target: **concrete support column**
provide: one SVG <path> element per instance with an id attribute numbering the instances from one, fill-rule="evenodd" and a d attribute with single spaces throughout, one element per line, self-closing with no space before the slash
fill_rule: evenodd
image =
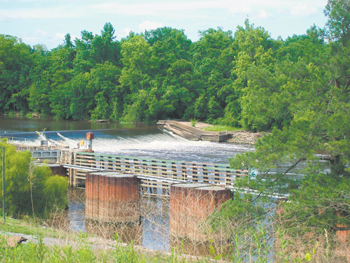
<path id="1" fill-rule="evenodd" d="M 86 218 L 106 222 L 125 223 L 134 222 L 138 222 L 140 218 L 139 205 L 139 199 L 140 195 L 139 190 L 139 183 L 136 176 L 123 174 L 112 172 L 97 172 L 95 173 L 88 173 L 86 180 Z"/>
<path id="2" fill-rule="evenodd" d="M 170 197 L 170 234 L 175 237 L 182 238 L 187 238 L 196 241 L 196 240 L 200 241 L 208 239 L 207 232 L 210 228 L 205 223 L 209 215 L 213 212 L 215 208 L 219 208 L 226 201 L 233 198 L 231 190 L 216 186 L 210 186 L 203 184 L 175 184 L 171 186 Z"/>

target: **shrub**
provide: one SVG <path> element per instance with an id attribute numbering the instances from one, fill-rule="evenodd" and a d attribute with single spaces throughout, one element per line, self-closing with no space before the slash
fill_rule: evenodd
<path id="1" fill-rule="evenodd" d="M 8 144 L 4 143 L 0 143 L 0 147 L 5 147 L 5 183 L 6 189 L 5 196 L 6 204 L 5 208 L 7 213 L 14 216 L 19 217 L 23 215 L 35 213 L 36 216 L 44 216 L 57 207 L 63 208 L 67 203 L 66 193 L 68 188 L 68 184 L 64 178 L 60 178 L 57 176 L 52 176 L 52 172 L 50 168 L 46 166 L 37 167 L 34 163 L 30 152 L 17 152 L 14 146 Z M 2 179 L 0 185 L 2 190 Z M 0 165 L 2 171 L 2 161 Z"/>
<path id="2" fill-rule="evenodd" d="M 190 119 L 190 120 L 192 127 L 196 127 L 195 126 L 198 121 L 198 119 Z"/>

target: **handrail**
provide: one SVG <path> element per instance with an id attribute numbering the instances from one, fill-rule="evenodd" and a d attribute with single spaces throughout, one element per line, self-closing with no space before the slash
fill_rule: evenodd
<path id="1" fill-rule="evenodd" d="M 231 185 L 233 185 L 236 178 L 248 175 L 249 171 L 243 170 L 235 170 L 230 168 L 228 164 L 222 164 L 219 166 L 213 163 L 200 163 L 184 161 L 164 160 L 147 158 L 119 156 L 107 154 L 77 152 L 75 156 L 74 164 L 83 167 L 99 169 L 107 171 L 119 171 L 156 176 L 159 178 L 167 178 L 188 180 L 192 182 L 200 181 L 204 183 Z M 169 189 L 169 185 L 164 188 Z"/>
<path id="2" fill-rule="evenodd" d="M 168 162 L 180 164 L 182 165 L 184 163 L 189 163 L 199 165 L 207 165 L 214 166 L 218 168 L 221 167 L 225 167 L 222 169 L 226 169 L 233 170 L 232 168 L 226 168 L 229 167 L 229 164 L 225 164 L 207 163 L 196 162 L 186 161 L 169 160 L 161 159 L 157 159 L 140 157 L 124 156 L 113 155 L 107 154 L 96 153 L 80 152 L 75 153 L 78 155 L 82 155 L 99 156 L 94 158 L 95 159 L 101 159 L 101 157 L 110 157 L 117 158 L 134 160 L 151 161 L 152 164 L 154 164 L 154 161 L 157 161 L 161 163 L 164 162 L 170 163 Z"/>

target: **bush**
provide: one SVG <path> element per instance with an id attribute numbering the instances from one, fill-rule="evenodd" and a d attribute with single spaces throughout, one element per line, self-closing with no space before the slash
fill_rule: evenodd
<path id="1" fill-rule="evenodd" d="M 35 216 L 44 216 L 57 207 L 62 208 L 67 204 L 67 200 L 66 193 L 68 188 L 68 184 L 65 178 L 61 178 L 57 176 L 52 176 L 52 172 L 50 168 L 46 166 L 36 166 L 32 159 L 31 153 L 27 151 L 25 152 L 17 152 L 14 146 L 8 144 L 4 143 L 0 143 L 0 147 L 5 147 L 5 180 L 6 192 L 5 196 L 6 206 L 5 206 L 7 214 L 17 217 L 35 213 Z M 2 161 L 0 164 L 0 168 L 2 171 Z M 2 179 L 0 185 L 2 190 Z"/>
<path id="2" fill-rule="evenodd" d="M 198 122 L 198 119 L 190 119 L 190 120 L 192 127 L 195 127 L 197 122 Z"/>
<path id="3" fill-rule="evenodd" d="M 16 115 L 16 113 L 12 111 L 10 111 L 9 113 L 8 111 L 8 116 L 11 117 L 15 117 Z"/>

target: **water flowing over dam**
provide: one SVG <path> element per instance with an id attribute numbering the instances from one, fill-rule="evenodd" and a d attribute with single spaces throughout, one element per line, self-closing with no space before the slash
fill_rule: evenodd
<path id="1" fill-rule="evenodd" d="M 230 158 L 234 157 L 238 153 L 249 151 L 255 149 L 250 145 L 241 145 L 201 141 L 190 141 L 168 132 L 161 131 L 156 127 L 145 127 L 97 130 L 92 130 L 95 134 L 95 138 L 93 144 L 93 150 L 97 152 L 127 156 L 141 157 L 173 160 L 218 163 L 228 163 Z M 68 130 L 64 131 L 46 131 L 45 134 L 48 139 L 61 140 L 57 133 L 58 132 L 65 137 L 78 142 L 85 139 L 86 132 L 91 130 Z M 22 142 L 24 138 L 31 140 L 36 140 L 38 135 L 34 132 L 13 132 L 11 133 L 0 133 L 0 136 L 10 137 L 15 141 Z M 36 144 L 33 142 L 26 142 L 29 144 Z"/>

